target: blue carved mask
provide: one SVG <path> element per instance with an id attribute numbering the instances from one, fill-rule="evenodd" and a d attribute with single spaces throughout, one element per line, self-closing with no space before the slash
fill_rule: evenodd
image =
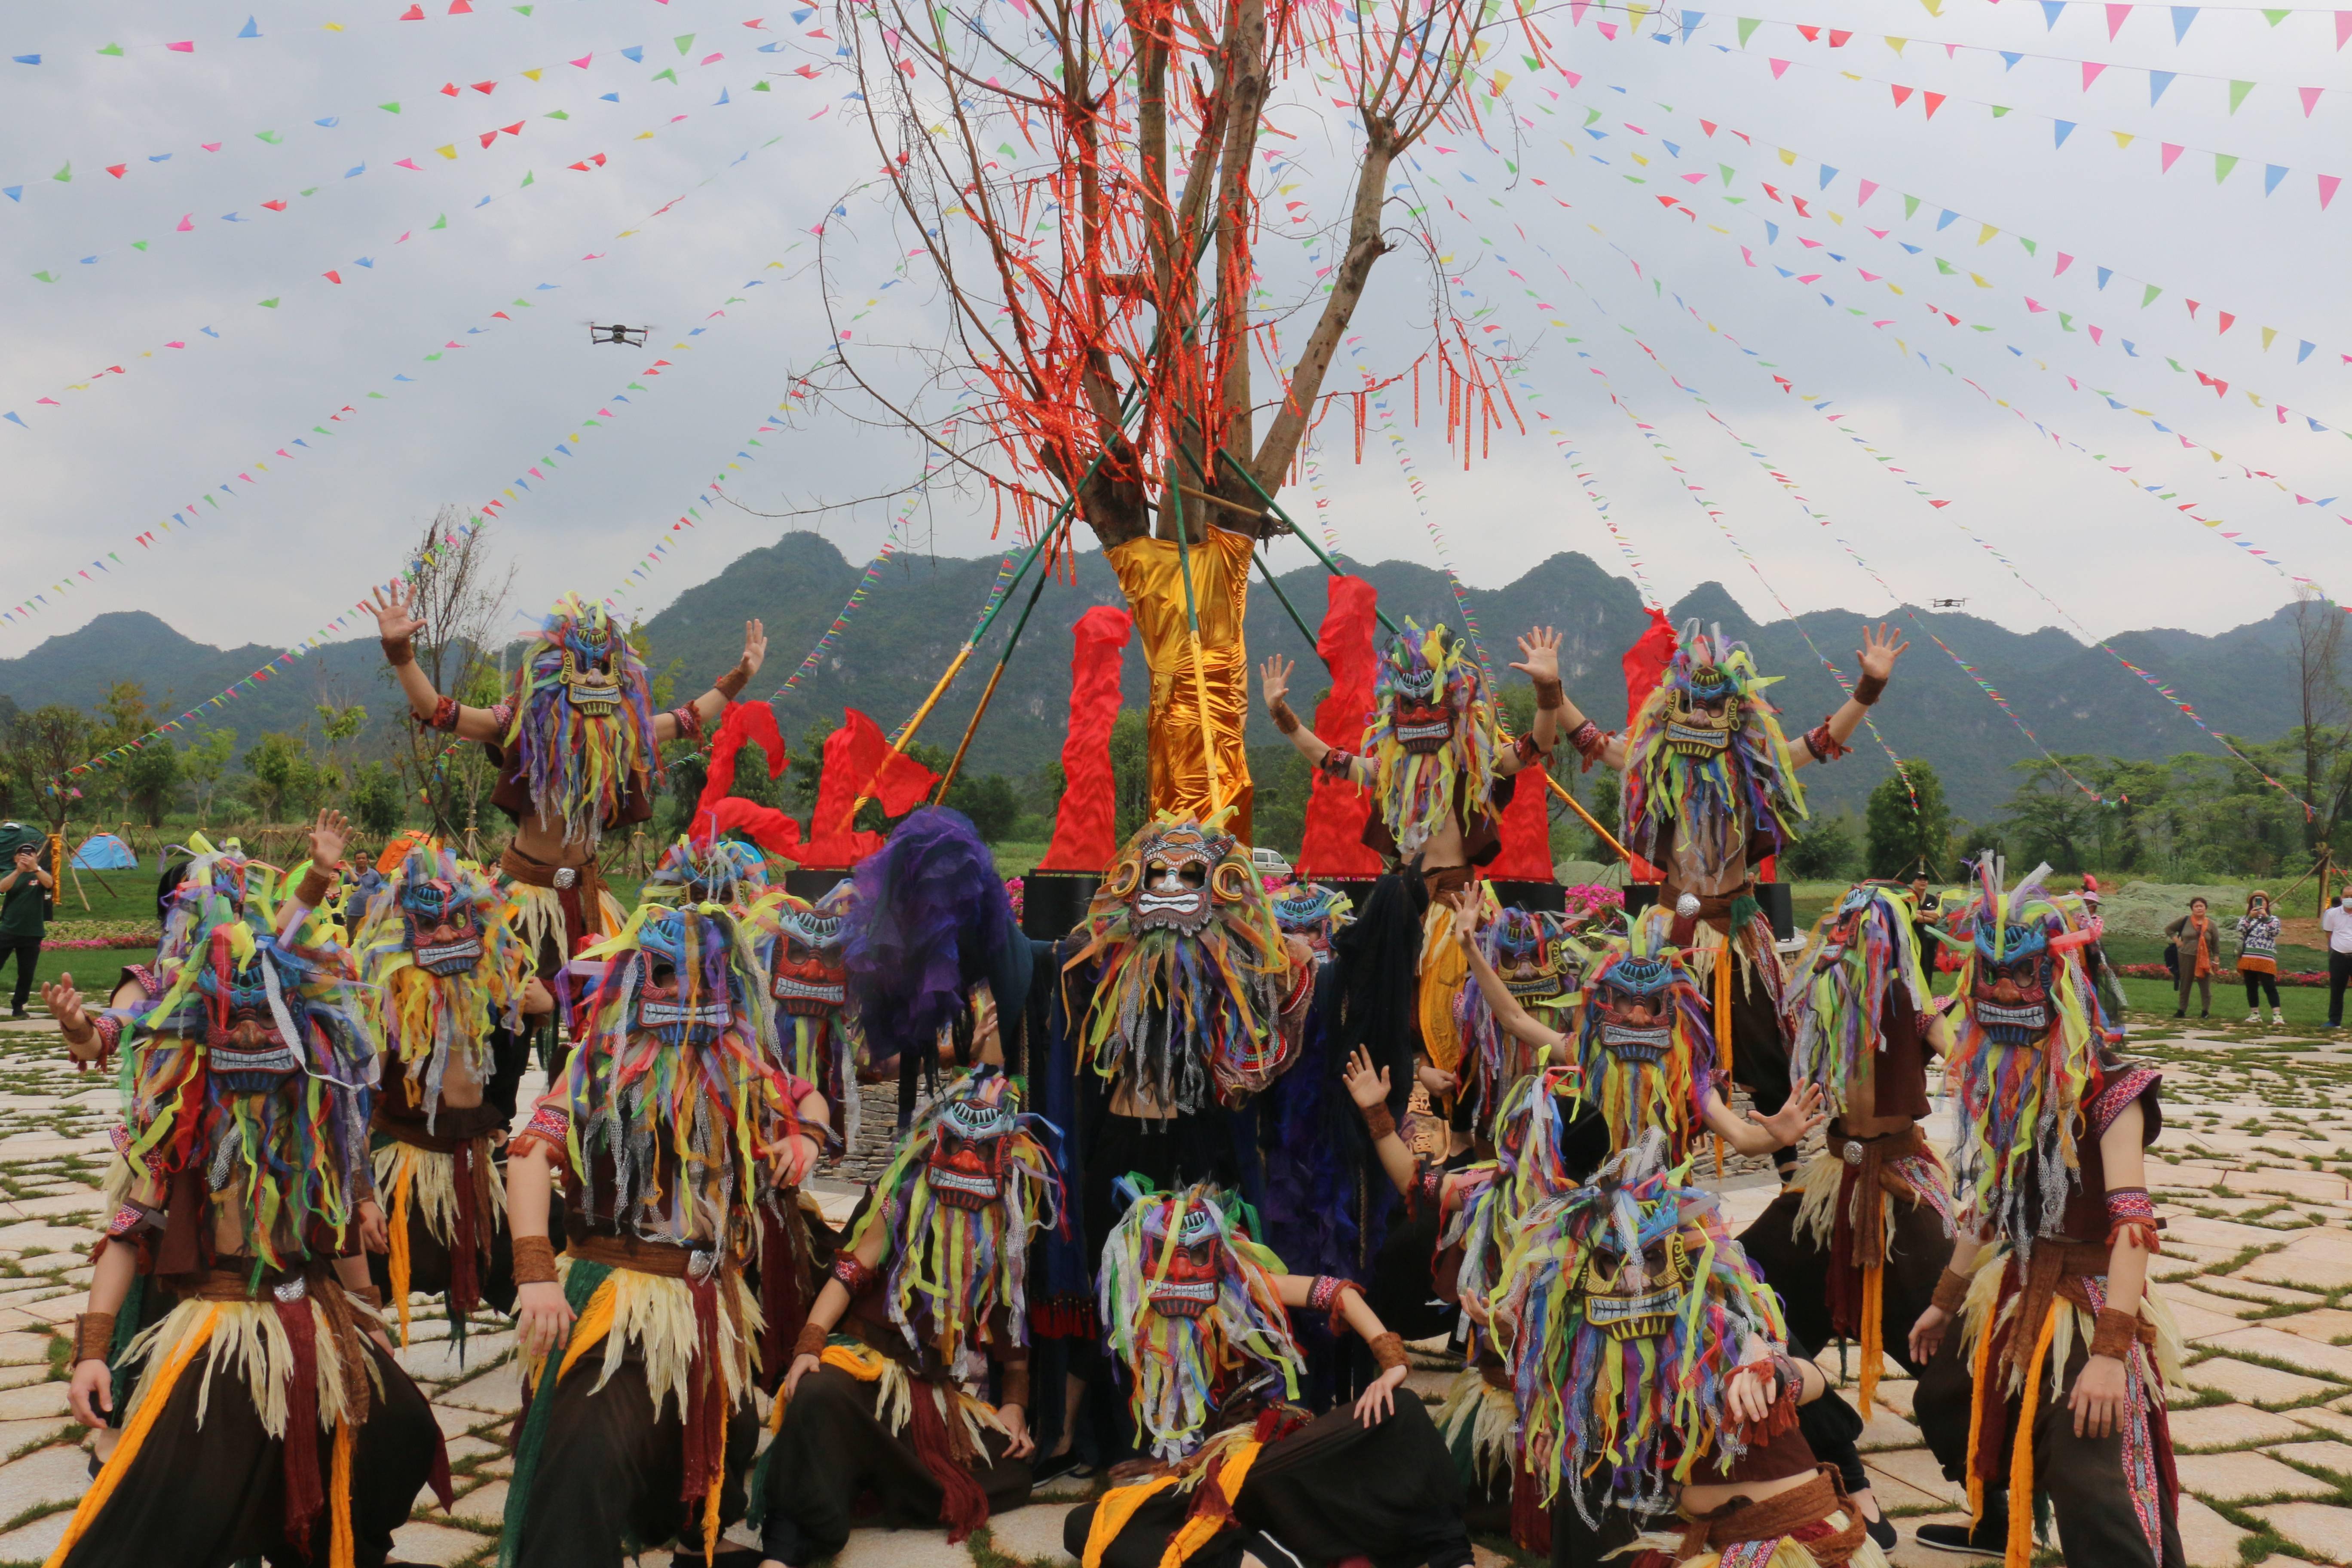
<path id="1" fill-rule="evenodd" d="M 1996 1043 L 2013 1047 L 2035 1044 L 2051 1030 L 2054 1018 L 2051 998 L 2056 957 L 2049 945 L 2049 932 L 2041 925 L 2007 924 L 2001 928 L 1997 957 L 1992 931 L 1981 923 L 1977 933 L 1969 1004 L 1974 1019 Z"/>
<path id="2" fill-rule="evenodd" d="M 239 1094 L 266 1093 L 301 1069 L 300 1041 L 307 1019 L 305 1002 L 298 986 L 270 972 L 271 949 L 265 942 L 245 963 L 226 971 L 207 963 L 198 973 L 196 988 L 205 1002 L 205 1042 L 209 1069 L 224 1089 Z M 270 979 L 279 979 L 278 1000 L 295 1037 L 289 1039 L 270 998 Z"/>
<path id="3" fill-rule="evenodd" d="M 637 963 L 641 965 L 634 1003 L 635 1027 L 671 1046 L 700 1047 L 714 1042 L 732 1026 L 743 1004 L 732 967 L 727 962 L 731 937 L 724 920 L 688 910 L 667 910 L 650 914 L 639 930 Z M 688 952 L 691 930 L 693 952 Z"/>
<path id="4" fill-rule="evenodd" d="M 452 976 L 471 972 L 483 957 L 482 933 L 476 907 L 445 879 L 418 880 L 408 881 L 402 889 L 399 906 L 407 931 L 413 960 L 416 967 L 436 976 Z"/>

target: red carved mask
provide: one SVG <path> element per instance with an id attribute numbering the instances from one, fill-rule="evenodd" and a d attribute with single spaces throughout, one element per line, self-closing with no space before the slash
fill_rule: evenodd
<path id="1" fill-rule="evenodd" d="M 1196 1205 L 1187 1208 L 1173 1240 L 1168 1235 L 1164 1217 L 1147 1225 L 1144 1266 L 1151 1309 L 1166 1316 L 1198 1319 L 1214 1303 L 1221 1287 L 1223 1243 L 1208 1209 Z"/>

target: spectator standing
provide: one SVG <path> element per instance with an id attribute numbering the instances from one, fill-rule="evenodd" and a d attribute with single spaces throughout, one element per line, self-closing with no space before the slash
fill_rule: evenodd
<path id="1" fill-rule="evenodd" d="M 2185 1016 L 2187 1005 L 2192 986 L 2200 993 L 2200 1017 L 2210 1017 L 2211 976 L 2216 958 L 2219 931 L 2209 916 L 2207 900 L 2200 897 L 2190 900 L 2189 912 L 2167 925 L 2165 933 L 2179 948 L 2177 1018 Z"/>
<path id="2" fill-rule="evenodd" d="M 20 1020 L 27 1016 L 26 1005 L 38 962 L 55 887 L 55 877 L 40 865 L 39 851 L 44 840 L 20 825 L 5 824 L 0 829 L 11 849 L 8 869 L 0 878 L 0 966 L 12 955 L 17 964 L 10 1017 Z"/>
<path id="3" fill-rule="evenodd" d="M 2240 949 L 2236 966 L 2245 987 L 2249 1010 L 2246 1024 L 2261 1022 L 2259 997 L 2266 990 L 2273 1024 L 2284 1024 L 2277 979 L 2276 951 L 2282 922 L 2273 911 L 2268 892 L 2258 889 L 2250 894 L 2245 913 L 2236 924 Z"/>
<path id="4" fill-rule="evenodd" d="M 2352 879 L 2347 879 L 2339 889 L 2339 902 L 2323 912 L 2320 922 L 2328 941 L 2329 986 L 2329 1006 L 2328 1026 L 2332 1030 L 2343 1027 L 2344 999 L 2347 982 L 2352 982 Z"/>

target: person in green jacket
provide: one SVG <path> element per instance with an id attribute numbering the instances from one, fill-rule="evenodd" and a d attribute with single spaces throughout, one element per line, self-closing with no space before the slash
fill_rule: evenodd
<path id="1" fill-rule="evenodd" d="M 35 830 L 15 823 L 0 824 L 0 853 L 7 856 L 5 873 L 0 873 L 0 966 L 13 954 L 17 965 L 10 1016 L 17 1021 L 27 1017 L 26 1005 L 38 962 L 56 884 L 55 877 L 39 861 L 45 837 Z"/>

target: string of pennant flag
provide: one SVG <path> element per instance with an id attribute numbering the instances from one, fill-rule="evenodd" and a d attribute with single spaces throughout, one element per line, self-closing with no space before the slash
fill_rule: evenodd
<path id="1" fill-rule="evenodd" d="M 406 23 L 439 20 L 448 16 L 511 14 L 536 22 L 540 6 L 537 3 L 476 6 L 471 0 L 435 0 L 430 10 L 419 0 L 395 15 L 389 12 L 371 19 L 333 20 L 291 28 L 261 26 L 257 14 L 250 14 L 242 27 L 227 37 L 134 40 L 127 44 L 115 38 L 94 49 L 77 45 L 71 58 L 84 54 L 127 59 L 134 56 L 195 56 L 217 44 L 308 37 L 314 34 L 351 35 Z M 11 52 L 7 58 L 20 67 L 58 63 L 70 57 L 52 46 L 35 51 Z M 740 24 L 746 28 L 763 29 L 765 18 L 754 17 Z M 794 20 L 805 20 L 814 8 L 794 6 Z M 656 0 L 656 4 L 667 5 L 670 0 Z"/>

